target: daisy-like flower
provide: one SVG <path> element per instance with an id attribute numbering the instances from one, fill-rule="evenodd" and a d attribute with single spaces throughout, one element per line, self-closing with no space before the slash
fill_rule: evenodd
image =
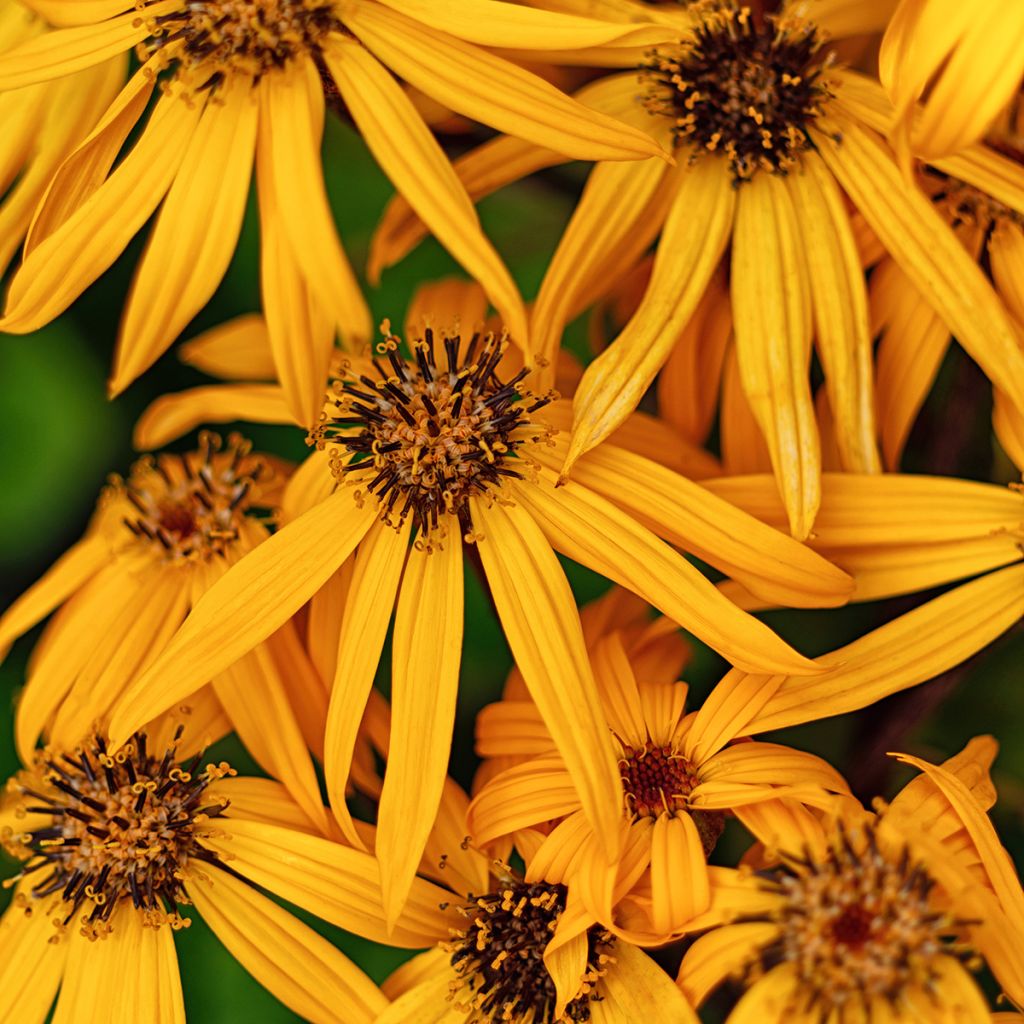
<path id="1" fill-rule="evenodd" d="M 925 159 L 949 155 L 979 140 L 1012 100 L 1024 75 L 1024 12 L 1019 5 L 998 0 L 980 0 L 967 6 L 951 0 L 901 0 L 885 33 L 879 55 L 879 74 L 898 112 L 897 141 Z M 915 103 L 924 97 L 923 115 L 915 122 L 912 115 Z"/>
<path id="2" fill-rule="evenodd" d="M 636 946 L 604 929 L 582 908 L 573 890 L 545 876 L 526 853 L 526 870 L 522 876 L 500 861 L 489 860 L 459 837 L 465 832 L 465 795 L 450 783 L 450 799 L 437 820 L 435 846 L 444 870 L 433 874 L 452 889 L 444 904 L 456 915 L 456 925 L 433 936 L 433 948 L 400 967 L 382 986 L 392 1003 L 378 1019 L 377 1024 L 424 1024 L 430 1020 L 451 1024 L 580 1024 L 627 1024 L 646 1019 L 673 1024 L 697 1024 L 697 1016 L 668 975 Z M 521 835 L 527 851 L 541 838 L 526 831 Z"/>
<path id="3" fill-rule="evenodd" d="M 320 425 L 311 437 L 319 449 L 295 475 L 283 502 L 290 522 L 209 590 L 166 650 L 125 692 L 112 721 L 115 740 L 175 703 L 279 628 L 356 556 L 344 604 L 325 745 L 325 765 L 332 805 L 350 840 L 358 843 L 343 801 L 353 742 L 394 608 L 392 755 L 382 797 L 377 853 L 382 861 L 389 919 L 400 909 L 436 811 L 450 746 L 462 639 L 464 550 L 478 556 L 510 645 L 580 792 L 582 805 L 608 841 L 608 857 L 617 853 L 613 828 L 622 795 L 572 595 L 554 550 L 628 587 L 729 657 L 754 671 L 814 672 L 817 667 L 721 597 L 716 588 L 663 540 L 679 543 L 748 585 L 787 603 L 834 604 L 844 602 L 848 580 L 831 566 L 776 530 L 757 533 L 753 519 L 736 520 L 726 504 L 705 505 L 701 488 L 658 464 L 610 445 L 589 459 L 593 482 L 556 486 L 560 453 L 552 425 L 568 421 L 568 409 L 529 389 L 529 375 L 503 335 L 461 332 L 447 315 L 415 337 L 406 352 L 389 330 L 374 359 L 351 364 L 329 394 Z"/>
<path id="4" fill-rule="evenodd" d="M 6 268 L 24 237 L 36 208 L 53 174 L 65 158 L 92 129 L 120 88 L 126 71 L 126 57 L 113 57 L 58 82 L 46 83 L 0 96 L 0 120 L 5 126 L 0 164 L 0 272 Z M 4 0 L 0 5 L 0 54 L 45 32 L 47 25 L 31 8 L 15 0 Z"/>
<path id="5" fill-rule="evenodd" d="M 59 26 L 0 54 L 0 91 L 55 82 L 135 48 L 144 63 L 106 110 L 96 128 L 62 165 L 32 225 L 23 265 L 12 282 L 0 329 L 18 333 L 33 331 L 59 314 L 114 261 L 162 202 L 125 309 L 110 390 L 116 395 L 159 356 L 215 291 L 235 249 L 255 161 L 261 224 L 261 285 L 277 369 L 298 421 L 312 426 L 320 405 L 322 383 L 336 330 L 356 348 L 371 340 L 369 313 L 336 233 L 322 178 L 319 153 L 327 88 L 335 91 L 382 167 L 452 253 L 478 277 L 519 338 L 526 342 L 525 316 L 514 283 L 481 229 L 473 207 L 424 121 L 391 72 L 453 110 L 577 159 L 635 159 L 660 152 L 648 135 L 576 103 L 537 76 L 486 48 L 518 46 L 569 50 L 653 44 L 674 34 L 656 26 L 611 24 L 487 0 L 432 4 L 367 0 L 177 0 L 115 0 L 84 6 L 75 0 L 45 2 L 46 18 Z M 160 95 L 140 135 L 115 167 L 114 162 L 133 128 L 141 122 L 159 81 Z"/>
<path id="6" fill-rule="evenodd" d="M 86 535 L 0 617 L 0 653 L 15 639 L 54 612 L 32 660 L 16 713 L 16 742 L 22 761 L 28 764 L 39 737 L 67 749 L 97 724 L 104 725 L 128 683 L 154 659 L 203 593 L 233 565 L 267 538 L 290 467 L 252 452 L 248 442 L 233 436 L 224 445 L 216 435 L 203 434 L 198 451 L 143 457 L 125 479 L 113 478 L 102 495 Z M 309 750 L 322 753 L 327 690 L 304 652 L 293 624 L 287 623 L 235 665 L 203 677 L 210 688 L 189 698 L 194 716 L 225 732 L 234 728 L 260 765 L 284 783 L 309 816 L 328 827 Z"/>
<path id="7" fill-rule="evenodd" d="M 900 759 L 922 771 L 890 804 L 870 814 L 848 799 L 837 805 L 835 813 L 820 818 L 785 807 L 752 823 L 770 854 L 768 868 L 757 882 L 769 901 L 764 913 L 707 933 L 685 954 L 679 977 L 681 988 L 698 1004 L 727 977 L 742 978 L 747 990 L 727 1020 L 732 1024 L 756 1020 L 770 1022 L 899 1024 L 919 1021 L 989 1023 L 989 1008 L 970 970 L 985 962 L 1013 1001 L 1021 1000 L 1024 962 L 1020 938 L 1024 915 L 1024 895 L 1010 860 L 985 813 L 996 797 L 987 771 L 995 752 L 995 742 L 985 738 L 973 741 L 956 757 L 940 766 L 900 754 Z"/>
<path id="8" fill-rule="evenodd" d="M 593 668 L 609 729 L 607 743 L 618 764 L 624 795 L 615 827 L 626 835 L 621 863 L 610 868 L 601 855 L 603 845 L 582 813 L 574 785 L 535 706 L 518 685 L 501 702 L 484 709 L 478 722 L 478 753 L 516 764 L 491 776 L 475 796 L 468 817 L 469 834 L 484 848 L 525 828 L 548 833 L 533 857 L 534 868 L 553 881 L 579 885 L 585 907 L 600 921 L 633 942 L 656 943 L 667 941 L 711 907 L 713 875 L 706 864 L 734 807 L 786 798 L 825 801 L 829 793 L 849 792 L 843 778 L 820 758 L 775 743 L 734 741 L 735 706 L 712 693 L 703 710 L 686 713 L 687 684 L 676 681 L 687 652 L 665 619 L 646 622 L 643 608 L 627 608 L 626 629 L 618 629 L 617 614 L 591 643 Z M 594 608 L 591 618 L 604 618 L 610 613 Z"/>
<path id="9" fill-rule="evenodd" d="M 183 746 L 180 726 L 165 744 L 140 732 L 114 754 L 102 735 L 74 747 L 40 751 L 30 766 L 12 779 L 0 810 L 0 835 L 7 851 L 23 861 L 20 872 L 3 884 L 15 887 L 13 900 L 0 921 L 0 1017 L 23 1024 L 92 1024 L 143 1021 L 184 1024 L 185 1016 L 173 933 L 190 925 L 181 908 L 192 905 L 231 953 L 260 983 L 304 1019 L 322 1024 L 371 1024 L 388 1003 L 377 987 L 333 946 L 247 882 L 221 851 L 227 842 L 221 825 L 261 820 L 281 809 L 286 817 L 314 828 L 299 808 L 268 780 L 229 778 L 236 773 L 225 763 L 203 765 L 202 753 Z M 298 843 L 306 834 L 294 831 Z"/>
<path id="10" fill-rule="evenodd" d="M 865 110 L 882 90 L 862 76 L 836 66 L 813 20 L 813 7 L 796 2 L 785 4 L 778 15 L 762 19 L 730 0 L 691 7 L 701 18 L 679 48 L 658 48 L 640 73 L 620 72 L 590 85 L 583 100 L 649 131 L 678 158 L 674 169 L 650 160 L 627 165 L 599 164 L 592 172 L 533 307 L 533 350 L 549 357 L 558 346 L 565 322 L 623 276 L 661 231 L 651 279 L 638 309 L 618 338 L 588 367 L 575 397 L 575 426 L 563 473 L 622 423 L 647 391 L 695 310 L 731 242 L 730 287 L 740 379 L 769 450 L 794 537 L 808 536 L 820 499 L 821 456 L 808 372 L 815 339 L 844 468 L 862 473 L 878 471 L 869 319 L 862 266 L 843 192 L 946 324 L 1014 405 L 1024 410 L 1024 357 L 1002 304 L 943 219 L 905 176 Z M 457 169 L 479 195 L 553 158 L 551 153 L 516 148 L 502 175 L 494 145 L 466 158 Z M 413 239 L 400 203 L 383 221 L 380 247 L 396 258 Z M 981 188 L 1004 167 L 990 150 L 973 150 L 962 177 Z"/>

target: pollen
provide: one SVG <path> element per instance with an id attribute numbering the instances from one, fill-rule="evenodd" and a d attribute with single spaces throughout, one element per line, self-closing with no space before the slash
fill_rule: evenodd
<path id="1" fill-rule="evenodd" d="M 123 519 L 123 524 L 138 541 L 156 547 L 170 561 L 191 561 L 226 555 L 241 533 L 245 516 L 259 506 L 259 481 L 269 478 L 268 466 L 262 458 L 252 455 L 250 443 L 237 436 L 230 437 L 224 448 L 215 434 L 203 433 L 198 451 L 177 455 L 163 454 L 138 460 L 126 482 L 114 477 L 107 499 L 123 496 L 132 510 Z"/>
<path id="2" fill-rule="evenodd" d="M 624 746 L 618 762 L 628 811 L 635 818 L 645 817 L 656 818 L 663 814 L 689 813 L 698 828 L 705 856 L 710 854 L 724 830 L 724 816 L 717 812 L 689 812 L 689 796 L 699 782 L 696 770 L 689 760 L 672 747 L 655 745 L 649 740 L 642 748 Z"/>
<path id="3" fill-rule="evenodd" d="M 338 481 L 354 483 L 377 499 L 382 520 L 399 526 L 409 516 L 424 537 L 437 530 L 446 517 L 455 517 L 464 535 L 471 534 L 468 500 L 500 485 L 503 478 L 522 478 L 534 467 L 523 448 L 545 436 L 548 428 L 531 422 L 529 416 L 552 400 L 553 394 L 536 396 L 522 385 L 530 370 L 525 367 L 504 380 L 499 376 L 500 364 L 509 344 L 508 337 L 475 333 L 465 346 L 459 333 L 436 334 L 430 326 L 411 344 L 412 358 L 400 354 L 401 342 L 384 323 L 385 338 L 372 361 L 377 377 L 346 371 L 346 377 L 335 382 L 318 425 L 308 439 L 320 449 L 333 448 L 332 469 Z"/>
<path id="4" fill-rule="evenodd" d="M 120 750 L 110 754 L 102 736 L 72 753 L 41 752 L 39 763 L 12 780 L 11 787 L 23 797 L 19 812 L 34 821 L 49 819 L 21 834 L 5 837 L 5 845 L 18 856 L 29 855 L 20 874 L 4 882 L 5 887 L 31 875 L 39 878 L 31 888 L 32 900 L 51 900 L 56 910 L 55 923 L 63 929 L 81 911 L 82 933 L 98 939 L 109 933 L 115 910 L 130 905 L 145 916 L 148 925 L 169 924 L 176 929 L 189 924 L 177 911 L 183 900 L 183 870 L 192 862 L 216 863 L 216 855 L 198 843 L 210 831 L 209 821 L 221 816 L 227 804 L 203 799 L 210 783 L 235 772 L 225 763 L 201 767 L 201 753 L 187 765 L 177 765 L 175 754 L 182 732 L 180 726 L 169 748 L 158 755 L 148 752 L 146 734 L 138 733 Z"/>
<path id="5" fill-rule="evenodd" d="M 509 880 L 502 888 L 459 908 L 469 923 L 446 945 L 458 978 L 452 989 L 451 999 L 459 1011 L 469 1014 L 470 1024 L 495 1024 L 506 1021 L 529 1021 L 533 1024 L 556 1024 L 589 1021 L 597 984 L 612 961 L 613 937 L 595 925 L 587 932 L 588 954 L 580 991 L 558 1018 L 554 1017 L 557 1000 L 555 984 L 544 964 L 543 955 L 565 907 L 566 891 L 565 886 Z"/>
<path id="6" fill-rule="evenodd" d="M 154 19 L 150 38 L 143 46 L 142 60 L 159 53 L 165 67 L 174 68 L 195 87 L 212 88 L 229 75 L 258 78 L 272 70 L 282 68 L 301 53 L 315 53 L 326 33 L 343 30 L 331 3 L 320 0 L 186 0 L 178 10 L 160 15 Z"/>
<path id="7" fill-rule="evenodd" d="M 820 57 L 820 41 L 814 25 L 781 18 L 754 19 L 749 9 L 724 0 L 705 5 L 701 22 L 680 51 L 655 51 L 643 72 L 650 89 L 643 100 L 652 114 L 671 118 L 677 145 L 690 147 L 692 160 L 711 152 L 726 158 L 736 184 L 753 177 L 759 170 L 784 175 L 797 164 L 800 152 L 811 144 L 806 130 L 821 113 L 829 94 L 819 78 L 830 59 Z"/>
<path id="8" fill-rule="evenodd" d="M 924 169 L 923 182 L 933 201 L 944 213 L 954 227 L 963 226 L 974 229 L 979 232 L 983 239 L 1004 225 L 1012 223 L 1024 228 L 1024 216 L 973 186 L 929 166 Z"/>
<path id="9" fill-rule="evenodd" d="M 763 958 L 769 965 L 782 961 L 794 964 L 806 992 L 807 1005 L 815 1007 L 822 1021 L 844 1013 L 846 1007 L 867 1009 L 873 1000 L 884 999 L 894 1006 L 907 988 L 930 989 L 938 977 L 938 960 L 945 956 L 967 957 L 970 953 L 953 938 L 962 925 L 934 903 L 932 896 L 935 883 L 923 865 L 915 861 L 907 847 L 893 856 L 880 850 L 872 826 L 854 832 L 840 827 L 826 859 L 787 858 L 787 866 L 776 882 L 784 903 L 776 916 L 781 930 L 779 942 L 763 952 Z"/>

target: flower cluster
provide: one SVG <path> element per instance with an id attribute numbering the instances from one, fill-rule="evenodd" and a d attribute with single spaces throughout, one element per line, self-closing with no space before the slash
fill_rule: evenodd
<path id="1" fill-rule="evenodd" d="M 1024 556 L 1024 3 L 976 0 L 0 0 L 0 265 L 4 351 L 28 352 L 57 318 L 116 339 L 106 409 L 130 408 L 129 385 L 150 389 L 131 441 L 145 453 L 102 481 L 84 535 L 40 574 L 15 541 L 0 559 L 17 567 L 0 625 L 10 776 L 0 795 L 0 1020 L 23 1024 L 176 1023 L 251 1015 L 225 980 L 236 962 L 288 1012 L 314 1024 L 989 1024 L 1024 1020 L 1024 893 L 1011 852 L 1022 844 L 1018 704 L 998 659 L 1019 677 Z M 63 393 L 52 418 L 81 452 L 90 425 Z M 11 376 L 0 389 L 22 416 L 51 397 Z M 178 348 L 187 372 L 161 359 L 201 314 L 214 324 Z M 45 465 L 44 446 L 19 422 L 8 439 Z M 992 775 L 1000 741 L 1008 747 L 1000 808 Z M 986 694 L 965 717 L 965 681 Z M 243 291 L 260 312 L 231 317 Z M 372 234 L 358 217 L 383 205 Z M 203 946 L 201 920 L 225 949 Z"/>

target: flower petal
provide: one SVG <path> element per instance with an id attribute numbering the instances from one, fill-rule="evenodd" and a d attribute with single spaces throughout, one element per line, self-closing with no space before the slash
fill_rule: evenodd
<path id="1" fill-rule="evenodd" d="M 779 926 L 769 922 L 751 922 L 728 925 L 715 929 L 697 939 L 683 957 L 677 980 L 679 987 L 695 1006 L 701 1006 L 711 992 L 728 979 L 739 974 L 744 967 L 756 960 L 761 948 L 769 946 L 778 935 Z"/>
<path id="2" fill-rule="evenodd" d="M 275 371 L 265 319 L 259 314 L 243 314 L 198 335 L 178 347 L 178 356 L 182 361 L 209 375 L 231 381 L 266 381 L 275 378 Z"/>
<path id="3" fill-rule="evenodd" d="M 665 813 L 660 815 L 655 822 L 651 836 L 650 866 L 652 897 L 652 923 L 655 931 L 667 936 L 679 930 L 694 917 L 708 909 L 711 901 L 709 881 L 706 868 L 706 858 L 697 826 L 689 814 L 674 815 Z"/>
<path id="4" fill-rule="evenodd" d="M 598 987 L 602 1000 L 590 1005 L 608 1012 L 607 1020 L 616 1024 L 632 1024 L 646 1020 L 656 1020 L 661 1024 L 698 1024 L 698 1017 L 681 992 L 661 967 L 645 953 L 629 943 L 621 942 L 616 945 L 614 952 L 615 961 L 601 980 Z"/>
<path id="5" fill-rule="evenodd" d="M 14 899 L 0 919 L 0 1018 L 11 1021 L 20 1020 L 36 1023 L 45 1020 L 58 989 L 63 971 L 68 947 L 68 942 L 50 942 L 57 932 L 50 916 L 39 905 L 27 913 L 21 904 L 34 882 L 35 878 L 20 885 Z"/>

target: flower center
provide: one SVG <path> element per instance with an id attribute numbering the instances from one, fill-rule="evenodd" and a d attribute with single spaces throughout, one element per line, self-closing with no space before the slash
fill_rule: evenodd
<path id="1" fill-rule="evenodd" d="M 705 856 L 710 855 L 725 828 L 725 816 L 719 812 L 694 812 L 689 809 L 688 800 L 691 792 L 699 784 L 699 777 L 691 762 L 670 746 L 658 746 L 649 741 L 642 748 L 624 747 L 619 759 L 620 774 L 623 784 L 627 809 L 633 816 L 656 818 L 663 814 L 688 813 L 696 824 L 701 838 Z"/>
<path id="2" fill-rule="evenodd" d="M 818 78 L 827 61 L 818 57 L 820 42 L 814 26 L 769 16 L 757 23 L 748 9 L 729 1 L 713 5 L 681 52 L 655 52 L 645 71 L 653 89 L 644 100 L 650 112 L 672 118 L 677 144 L 691 144 L 695 158 L 699 151 L 723 153 L 736 182 L 750 179 L 758 170 L 784 174 L 796 164 L 799 153 L 810 145 L 807 128 L 818 117 L 829 94 Z"/>
<path id="3" fill-rule="evenodd" d="M 455 1005 L 460 1011 L 473 1013 L 472 1020 L 484 1024 L 515 1020 L 529 1021 L 533 1024 L 555 1024 L 554 1012 L 557 1000 L 555 984 L 544 964 L 543 955 L 565 906 L 566 892 L 565 886 L 511 880 L 507 886 L 460 908 L 470 924 L 446 945 L 459 980 L 452 991 Z M 560 1021 L 583 1022 L 591 1020 L 590 1004 L 594 988 L 611 958 L 608 954 L 615 940 L 596 925 L 587 932 L 588 948 L 587 965 L 580 992 L 568 1005 Z"/>
<path id="4" fill-rule="evenodd" d="M 166 61 L 165 67 L 173 67 L 195 78 L 193 84 L 207 88 L 214 86 L 227 76 L 234 74 L 257 78 L 274 69 L 281 68 L 300 53 L 316 51 L 321 40 L 328 32 L 343 30 L 330 0 L 189 0 L 178 10 L 155 17 L 150 39 L 144 44 L 140 59 L 146 59 L 159 50 Z"/>
<path id="5" fill-rule="evenodd" d="M 931 194 L 933 202 L 939 207 L 953 226 L 964 225 L 978 228 L 984 236 L 1003 223 L 1013 222 L 1024 228 L 1024 216 L 975 187 L 927 165 L 924 169 L 924 184 Z"/>
<path id="6" fill-rule="evenodd" d="M 221 451 L 219 438 L 211 434 L 203 434 L 198 451 L 179 455 L 165 454 L 138 460 L 126 482 L 114 480 L 115 489 L 121 490 L 135 510 L 123 519 L 124 524 L 137 538 L 160 548 L 169 560 L 205 559 L 215 555 L 224 555 L 239 535 L 243 518 L 258 502 L 257 481 L 266 474 L 267 465 L 260 457 L 250 455 L 250 444 L 237 437 L 230 438 L 225 449 Z"/>
<path id="7" fill-rule="evenodd" d="M 386 339 L 377 349 L 390 365 L 372 360 L 379 379 L 350 373 L 334 384 L 319 425 L 309 436 L 319 449 L 331 444 L 345 450 L 331 462 L 337 480 L 355 482 L 377 497 L 383 521 L 402 523 L 409 515 L 423 534 L 436 529 L 443 515 L 456 516 L 464 533 L 471 533 L 468 500 L 500 484 L 503 477 L 522 478 L 529 463 L 521 446 L 540 440 L 547 429 L 531 423 L 527 417 L 550 401 L 553 396 L 535 396 L 520 385 L 530 371 L 524 368 L 503 382 L 496 372 L 509 343 L 504 336 L 474 334 L 464 349 L 459 335 L 443 333 L 438 340 L 430 327 L 412 345 L 414 358 L 408 360 L 399 354 L 400 341 L 384 324 Z M 444 357 L 435 351 L 439 341 Z"/>
<path id="8" fill-rule="evenodd" d="M 777 944 L 765 952 L 767 960 L 793 963 L 806 987 L 808 1004 L 818 1004 L 823 1018 L 847 1005 L 862 1003 L 865 1007 L 878 997 L 894 1002 L 907 986 L 930 986 L 937 976 L 936 967 L 938 957 L 964 953 L 947 939 L 959 923 L 935 908 L 929 898 L 935 883 L 921 864 L 913 862 L 907 849 L 894 859 L 879 850 L 872 827 L 854 836 L 841 828 L 825 861 L 793 860 L 779 879 L 779 890 L 786 900 L 777 917 L 782 931 Z"/>
<path id="9" fill-rule="evenodd" d="M 112 756 L 99 735 L 91 745 L 72 754 L 43 755 L 40 765 L 21 774 L 13 784 L 27 799 L 22 809 L 24 814 L 46 816 L 52 820 L 20 835 L 5 838 L 13 854 L 31 853 L 20 875 L 5 881 L 5 888 L 24 876 L 43 874 L 30 891 L 35 899 L 57 896 L 65 904 L 62 925 L 67 925 L 83 905 L 89 908 L 83 919 L 83 934 L 96 938 L 109 932 L 111 918 L 118 905 L 128 902 L 145 913 L 148 925 L 168 923 L 176 929 L 189 924 L 177 913 L 183 894 L 183 870 L 191 859 L 214 863 L 217 856 L 199 844 L 208 820 L 222 815 L 226 803 L 202 804 L 208 784 L 234 772 L 227 764 L 209 764 L 197 774 L 201 753 L 186 766 L 176 765 L 174 755 L 182 730 L 180 726 L 170 747 L 160 758 L 147 752 L 145 733 L 140 733 Z"/>

